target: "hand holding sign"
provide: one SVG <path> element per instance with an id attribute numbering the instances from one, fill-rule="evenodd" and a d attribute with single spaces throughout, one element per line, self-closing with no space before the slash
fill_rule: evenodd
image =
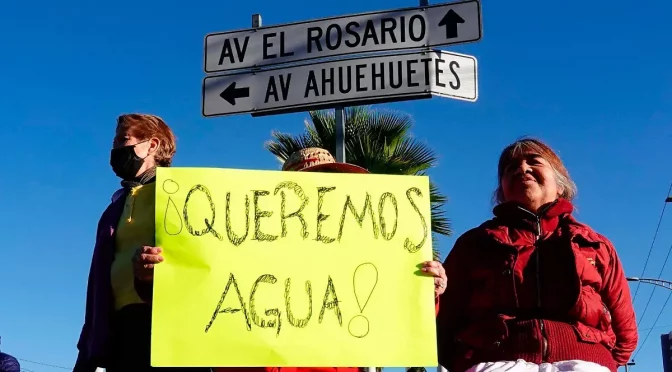
<path id="1" fill-rule="evenodd" d="M 162 250 L 160 247 L 155 247 L 145 246 L 137 249 L 133 258 L 133 269 L 135 277 L 142 281 L 153 281 L 154 265 L 163 262 L 163 257 L 161 256 Z"/>
<path id="2" fill-rule="evenodd" d="M 422 264 L 421 271 L 429 275 L 434 277 L 435 287 L 435 295 L 438 296 L 444 293 L 447 285 L 447 278 L 445 270 L 443 266 L 440 262 L 434 261 L 427 261 Z"/>

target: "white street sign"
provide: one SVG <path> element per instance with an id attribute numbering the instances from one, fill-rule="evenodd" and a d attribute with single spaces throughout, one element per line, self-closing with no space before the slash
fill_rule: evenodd
<path id="1" fill-rule="evenodd" d="M 414 49 L 479 41 L 482 33 L 480 0 L 468 0 L 468 1 L 344 16 L 252 29 L 210 34 L 205 37 L 205 59 L 204 68 L 206 73 L 272 65 L 329 57 L 375 52 Z"/>
<path id="2" fill-rule="evenodd" d="M 276 68 L 258 72 L 247 72 L 229 75 L 206 77 L 203 82 L 202 112 L 205 117 L 246 113 L 261 114 L 273 114 L 314 109 L 337 105 L 353 105 L 424 98 L 434 95 L 475 102 L 477 98 L 477 62 L 475 57 L 435 50 L 378 57 L 371 57 L 314 63 L 286 68 Z"/>

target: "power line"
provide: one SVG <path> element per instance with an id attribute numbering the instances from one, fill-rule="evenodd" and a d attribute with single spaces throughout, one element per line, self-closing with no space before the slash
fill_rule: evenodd
<path id="1" fill-rule="evenodd" d="M 672 192 L 672 184 L 671 182 L 666 196 L 666 200 L 664 201 L 662 210 L 653 238 L 651 245 L 646 258 L 644 267 L 640 276 L 643 277 L 649 261 L 655 242 L 658 233 L 663 219 L 667 203 L 672 202 L 670 195 Z M 638 283 L 636 287 L 635 293 L 633 297 L 633 304 L 637 296 L 639 288 L 641 283 Z M 643 312 L 641 316 L 643 318 L 644 314 Z"/>
<path id="2" fill-rule="evenodd" d="M 638 330 L 642 331 L 646 331 L 654 329 L 667 328 L 672 328 L 672 324 L 666 324 L 668 325 L 664 325 L 652 327 L 640 329 Z"/>
<path id="3" fill-rule="evenodd" d="M 657 288 L 658 287 L 654 287 L 647 301 L 639 321 L 637 325 L 639 327 L 644 318 L 644 316 L 648 308 L 654 294 Z M 657 277 L 659 279 L 661 278 L 664 270 L 669 258 L 671 253 L 672 253 L 672 244 L 668 250 L 667 254 L 660 271 Z M 655 327 L 655 323 L 654 321 L 653 327 Z"/>
<path id="4" fill-rule="evenodd" d="M 662 314 L 668 302 L 672 296 L 672 291 L 670 291 L 660 311 L 655 320 L 652 328 L 650 328 L 645 337 L 643 341 L 640 345 L 633 358 L 631 359 L 636 359 L 637 356 L 642 349 L 644 345 L 648 339 L 653 330 L 653 329 L 658 328 L 654 326 L 658 321 Z"/>
<path id="5" fill-rule="evenodd" d="M 670 193 L 672 193 L 672 183 L 671 183 L 666 196 L 661 214 L 655 231 L 653 240 L 643 269 L 642 276 L 643 276 L 649 261 L 655 242 L 658 233 L 663 219 L 667 203 L 672 202 L 672 197 L 670 197 Z M 652 332 L 660 318 L 667 304 L 672 296 L 672 290 L 668 295 L 664 303 L 654 321 L 653 325 L 648 331 L 644 339 L 640 344 L 634 355 L 634 359 L 640 353 Z M 650 294 L 648 300 L 637 324 L 638 328 L 644 318 L 649 306 L 656 289 L 655 287 Z M 672 252 L 672 244 L 668 250 L 667 254 L 657 278 L 661 278 L 665 267 Z M 639 287 L 640 283 L 639 282 L 633 298 L 633 303 L 634 303 Z"/>
<path id="6" fill-rule="evenodd" d="M 72 370 L 72 368 L 65 367 L 51 364 L 24 359 L 16 357 L 15 357 L 17 360 L 34 364 L 39 365 L 55 368 L 67 370 Z"/>

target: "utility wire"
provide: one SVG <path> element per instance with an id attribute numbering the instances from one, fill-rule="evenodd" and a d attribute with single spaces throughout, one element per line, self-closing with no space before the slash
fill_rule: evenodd
<path id="1" fill-rule="evenodd" d="M 671 183 L 667 193 L 661 213 L 645 263 L 641 276 L 644 276 L 657 236 L 661 226 L 667 204 L 668 203 L 672 202 L 672 183 Z M 672 296 L 672 291 L 670 291 L 651 328 L 649 328 L 646 335 L 635 352 L 632 360 L 636 360 L 636 358 L 643 348 L 654 329 L 658 328 L 656 325 L 660 318 L 667 304 Z M 640 317 L 640 319 L 637 325 L 638 327 L 643 319 L 656 289 L 655 286 L 646 303 L 645 308 Z M 664 262 L 657 279 L 660 279 L 667 262 L 672 251 L 672 246 L 670 246 Z M 634 304 L 641 282 L 638 282 L 633 299 L 633 304 Z"/>
<path id="2" fill-rule="evenodd" d="M 672 291 L 670 291 L 663 305 L 654 322 L 654 327 L 649 329 L 643 341 L 640 345 L 638 349 L 635 353 L 633 358 L 631 359 L 636 360 L 637 356 L 642 349 L 652 332 L 656 328 L 655 326 L 662 314 L 668 302 L 672 296 Z"/>
<path id="3" fill-rule="evenodd" d="M 654 327 L 639 329 L 641 331 L 647 331 L 653 329 L 668 328 L 672 327 L 672 324 L 668 324 L 666 325 L 656 326 Z"/>
<path id="4" fill-rule="evenodd" d="M 72 370 L 72 368 L 65 367 L 51 364 L 24 359 L 16 357 L 17 360 L 34 364 L 43 366 L 61 369 L 68 370 Z"/>
<path id="5" fill-rule="evenodd" d="M 670 195 L 672 192 L 672 183 L 670 183 L 670 186 L 666 195 L 666 199 L 663 205 L 662 211 L 655 231 L 651 245 L 646 258 L 644 267 L 640 276 L 643 277 L 649 261 L 652 251 L 654 247 L 657 236 L 663 219 L 667 203 L 670 202 Z M 636 288 L 635 293 L 633 297 L 633 304 L 637 296 L 640 286 L 641 282 L 638 282 Z M 643 312 L 641 316 L 643 318 L 644 314 Z"/>
<path id="6" fill-rule="evenodd" d="M 639 326 L 644 318 L 644 316 L 648 308 L 654 294 L 657 288 L 657 287 L 658 286 L 654 287 L 647 301 L 641 316 L 637 325 L 639 329 Z M 660 271 L 658 275 L 657 279 L 661 279 L 664 270 L 669 258 L 671 253 L 672 253 L 672 244 L 668 250 L 667 254 Z M 656 324 L 655 321 L 652 327 L 655 327 Z"/>

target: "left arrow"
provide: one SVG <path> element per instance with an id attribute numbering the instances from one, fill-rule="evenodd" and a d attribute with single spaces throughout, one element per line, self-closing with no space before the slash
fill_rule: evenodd
<path id="1" fill-rule="evenodd" d="M 235 107 L 237 97 L 238 98 L 245 98 L 249 97 L 249 87 L 240 88 L 236 88 L 236 83 L 234 80 L 219 96 Z"/>

